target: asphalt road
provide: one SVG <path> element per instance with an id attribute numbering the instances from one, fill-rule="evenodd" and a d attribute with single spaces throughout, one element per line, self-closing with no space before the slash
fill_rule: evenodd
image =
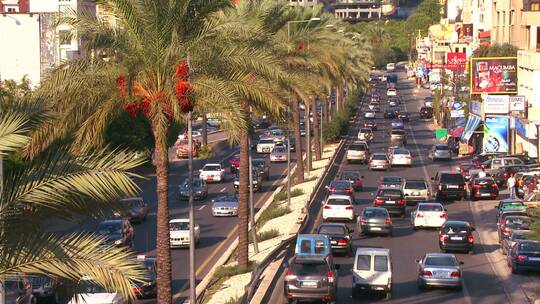
<path id="1" fill-rule="evenodd" d="M 472 202 L 464 200 L 445 203 L 448 213 L 449 220 L 466 220 L 476 225 L 475 219 L 480 222 L 474 235 L 475 245 L 473 254 L 456 254 L 459 260 L 463 261 L 464 288 L 460 291 L 441 289 L 419 290 L 416 283 L 417 277 L 416 259 L 421 258 L 426 252 L 440 252 L 438 246 L 438 235 L 436 230 L 426 230 L 414 231 L 409 220 L 409 215 L 413 207 L 408 207 L 406 218 L 393 218 L 394 228 L 393 237 L 361 236 L 355 235 L 353 241 L 354 247 L 382 247 L 391 249 L 393 265 L 393 291 L 390 303 L 509 303 L 525 303 L 523 299 L 514 295 L 519 286 L 511 276 L 508 281 L 501 280 L 497 275 L 492 261 L 501 259 L 498 253 L 498 244 L 491 239 L 485 237 L 484 233 L 493 234 L 495 229 L 494 216 L 485 209 L 477 206 L 488 205 L 492 213 L 495 201 L 484 201 Z M 355 207 L 357 214 L 365 207 L 372 205 L 372 193 L 376 191 L 378 178 L 387 175 L 396 175 L 406 178 L 423 178 L 429 181 L 438 171 L 454 169 L 459 165 L 458 160 L 443 162 L 434 162 L 427 159 L 428 149 L 435 143 L 434 130 L 430 128 L 429 122 L 419 118 L 417 114 L 424 97 L 429 93 L 422 89 L 416 89 L 411 81 L 404 80 L 401 72 L 398 87 L 398 94 L 404 102 L 402 109 L 412 114 L 411 121 L 405 125 L 408 132 L 408 148 L 413 156 L 413 165 L 409 168 L 393 168 L 388 171 L 368 171 L 366 165 L 358 164 L 348 164 L 344 158 L 338 170 L 360 170 L 364 176 L 364 192 L 356 193 L 357 204 Z M 354 302 L 351 297 L 352 273 L 353 258 L 337 257 L 335 263 L 340 264 L 339 279 L 338 303 L 369 303 L 383 301 L 384 296 L 366 293 Z M 390 130 L 390 120 L 383 120 L 380 112 L 377 121 L 379 128 L 375 133 L 375 139 L 370 148 L 371 152 L 384 151 L 389 145 L 386 132 Z M 284 303 L 283 284 L 283 272 L 273 291 L 270 303 Z M 320 208 L 314 208 L 317 219 L 315 227 L 321 222 Z M 538 278 L 528 276 L 519 280 L 536 280 L 536 287 Z M 359 126 L 352 126 L 351 135 Z M 319 201 L 324 194 L 319 193 Z M 356 229 L 355 225 L 351 224 L 351 228 Z"/>

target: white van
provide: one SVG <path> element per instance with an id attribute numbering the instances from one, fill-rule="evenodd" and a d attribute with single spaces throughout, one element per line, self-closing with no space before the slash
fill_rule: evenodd
<path id="1" fill-rule="evenodd" d="M 354 261 L 353 270 L 352 294 L 353 298 L 357 298 L 360 290 L 369 290 L 380 291 L 384 293 L 387 300 L 391 298 L 392 286 L 392 265 L 391 261 L 390 250 L 385 248 L 357 248 Z"/>

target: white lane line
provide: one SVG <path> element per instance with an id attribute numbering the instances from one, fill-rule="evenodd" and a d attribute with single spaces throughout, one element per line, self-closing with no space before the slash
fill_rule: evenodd
<path id="1" fill-rule="evenodd" d="M 199 208 L 198 209 L 199 211 L 204 209 L 206 207 L 206 203 L 205 205 L 203 205 Z"/>
<path id="2" fill-rule="evenodd" d="M 225 192 L 227 188 L 225 187 L 224 187 L 218 192 Z"/>
<path id="3" fill-rule="evenodd" d="M 428 173 L 422 156 L 420 152 L 418 144 L 414 134 L 413 128 L 409 127 L 413 141 L 415 145 L 423 170 L 426 180 L 429 185 L 429 188 L 432 189 L 431 184 L 431 178 L 430 178 Z M 469 304 L 472 304 L 471 297 L 467 287 L 465 283 L 465 280 L 463 280 L 462 289 L 465 301 Z M 415 96 L 414 100 L 418 100 L 416 98 L 416 93 L 417 92 L 413 91 L 413 96 Z M 405 102 L 404 107 L 405 111 L 408 112 L 407 107 Z"/>

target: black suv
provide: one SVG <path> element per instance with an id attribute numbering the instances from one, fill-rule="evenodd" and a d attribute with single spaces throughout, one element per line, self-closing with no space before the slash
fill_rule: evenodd
<path id="1" fill-rule="evenodd" d="M 423 106 L 420 110 L 419 115 L 420 113 L 420 117 L 425 119 L 429 119 L 433 118 L 433 109 L 434 108 L 430 107 Z"/>
<path id="2" fill-rule="evenodd" d="M 284 293 L 288 303 L 292 303 L 298 300 L 321 300 L 326 303 L 331 302 L 336 302 L 338 281 L 338 273 L 339 265 L 334 265 L 330 254 L 325 257 L 313 256 L 297 256 L 293 257 L 290 263 L 287 267 L 284 282 Z"/>
<path id="3" fill-rule="evenodd" d="M 252 167 L 255 169 L 259 172 L 259 174 L 263 180 L 270 180 L 269 167 L 269 166 L 265 160 L 266 159 L 259 158 L 255 158 L 253 159 L 252 160 Z"/>
<path id="4" fill-rule="evenodd" d="M 399 108 L 393 107 L 389 107 L 391 108 L 387 108 L 384 113 L 384 118 L 387 119 L 395 119 L 399 117 Z"/>
<path id="5" fill-rule="evenodd" d="M 458 172 L 448 172 L 442 171 L 437 173 L 435 177 L 432 178 L 433 183 L 432 184 L 433 188 L 432 192 L 436 194 L 436 199 L 438 200 L 448 198 L 456 198 L 460 200 L 466 197 L 467 193 L 465 180 L 462 175 Z"/>

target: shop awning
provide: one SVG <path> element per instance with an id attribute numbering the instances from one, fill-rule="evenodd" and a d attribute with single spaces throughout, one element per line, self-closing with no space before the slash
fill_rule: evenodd
<path id="1" fill-rule="evenodd" d="M 464 131 L 464 128 L 463 127 L 459 127 L 455 129 L 451 132 L 451 136 L 454 137 L 461 137 Z"/>
<path id="2" fill-rule="evenodd" d="M 478 38 L 490 38 L 490 33 L 491 35 L 490 31 L 482 31 L 484 32 L 479 32 L 478 34 Z"/>
<path id="3" fill-rule="evenodd" d="M 473 115 L 469 115 L 466 123 L 464 128 L 464 132 L 462 134 L 461 139 L 466 143 L 467 143 L 474 132 L 477 129 L 481 122 L 481 118 L 477 116 Z"/>

